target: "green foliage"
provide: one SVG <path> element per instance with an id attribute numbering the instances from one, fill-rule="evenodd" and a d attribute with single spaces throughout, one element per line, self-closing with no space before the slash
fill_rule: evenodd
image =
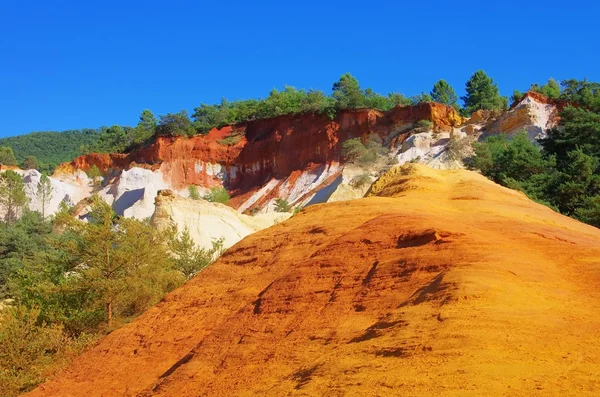
<path id="1" fill-rule="evenodd" d="M 385 148 L 379 143 L 373 140 L 368 140 L 364 145 L 360 138 L 354 138 L 346 141 L 342 144 L 342 156 L 345 160 L 350 161 L 362 166 L 372 164 L 377 161 L 378 157 L 385 154 Z"/>
<path id="2" fill-rule="evenodd" d="M 111 153 L 116 152 L 118 153 L 123 151 L 129 144 L 126 133 L 123 127 L 117 125 L 113 125 L 107 129 L 102 132 L 95 147 L 92 149 L 96 152 L 102 152 Z"/>
<path id="3" fill-rule="evenodd" d="M 38 167 L 38 162 L 36 157 L 34 156 L 26 156 L 21 165 L 21 169 L 22 168 L 26 170 L 37 169 Z"/>
<path id="4" fill-rule="evenodd" d="M 423 92 L 413 97 L 412 98 L 412 103 L 415 105 L 423 103 L 429 103 L 434 101 L 431 95 L 427 93 Z"/>
<path id="5" fill-rule="evenodd" d="M 559 98 L 571 104 L 576 104 L 588 110 L 595 112 L 600 112 L 600 83 L 594 82 L 588 82 L 587 79 L 579 80 L 572 79 L 570 80 L 564 80 L 561 82 L 562 88 L 562 92 Z"/>
<path id="6" fill-rule="evenodd" d="M 160 120 L 156 129 L 156 134 L 162 136 L 193 136 L 196 132 L 189 118 L 186 110 L 182 110 L 180 113 L 169 113 L 166 115 L 161 115 Z"/>
<path id="7" fill-rule="evenodd" d="M 459 108 L 458 101 L 458 97 L 455 92 L 453 88 L 449 83 L 442 79 L 435 83 L 431 92 L 430 97 L 436 102 L 441 103 L 453 107 L 458 110 Z"/>
<path id="8" fill-rule="evenodd" d="M 243 136 L 242 134 L 238 133 L 233 133 L 228 136 L 222 139 L 216 141 L 220 144 L 227 146 L 233 146 L 240 142 L 242 140 Z"/>
<path id="9" fill-rule="evenodd" d="M 29 309 L 23 306 L 18 306 L 0 311 L 0 395 L 7 397 L 13 397 L 31 390 L 38 384 L 46 380 L 47 376 L 55 372 L 70 359 L 82 351 L 84 347 L 91 342 L 91 338 L 85 335 L 76 339 L 68 336 L 61 325 L 55 324 L 50 325 L 40 321 L 40 309 Z"/>
<path id="10" fill-rule="evenodd" d="M 137 126 L 135 128 L 134 134 L 132 142 L 135 146 L 146 142 L 154 136 L 155 134 L 158 123 L 158 121 L 154 115 L 150 110 L 146 109 L 141 113 Z"/>
<path id="11" fill-rule="evenodd" d="M 341 109 L 352 109 L 366 106 L 365 105 L 365 96 L 360 87 L 357 79 L 349 73 L 346 73 L 341 76 L 339 80 L 333 84 L 332 90 L 333 92 L 332 96 L 335 101 L 336 108 Z"/>
<path id="12" fill-rule="evenodd" d="M 103 176 L 99 168 L 95 165 L 93 165 L 90 169 L 86 171 L 87 176 L 91 179 L 94 179 Z"/>
<path id="13" fill-rule="evenodd" d="M 66 364 L 95 338 L 115 328 L 141 313 L 194 274 L 211 263 L 222 250 L 222 241 L 216 241 L 210 250 L 197 249 L 189 238 L 181 238 L 174 244 L 170 233 L 161 233 L 146 222 L 116 217 L 111 208 L 96 196 L 92 201 L 88 222 L 81 222 L 65 213 L 58 214 L 53 221 L 46 221 L 39 213 L 26 211 L 23 216 L 12 224 L 0 223 L 0 298 L 9 297 L 14 299 L 14 307 L 0 310 L 0 395 L 12 396 L 29 390 Z"/>
<path id="14" fill-rule="evenodd" d="M 530 90 L 544 95 L 552 99 L 558 99 L 561 95 L 561 88 L 558 82 L 554 79 L 550 78 L 547 83 L 541 86 L 537 84 L 533 84 L 530 88 Z"/>
<path id="15" fill-rule="evenodd" d="M 175 254 L 174 267 L 184 275 L 187 280 L 192 278 L 201 271 L 212 263 L 223 251 L 224 239 L 213 240 L 212 247 L 208 249 L 198 248 L 190 237 L 189 231 L 186 227 L 179 236 L 174 229 L 173 236 L 169 245 L 170 250 Z"/>
<path id="16" fill-rule="evenodd" d="M 284 213 L 287 212 L 291 212 L 292 208 L 288 201 L 282 198 L 277 198 L 275 201 L 275 211 Z"/>
<path id="17" fill-rule="evenodd" d="M 431 130 L 433 127 L 434 126 L 432 121 L 428 120 L 420 120 L 416 122 L 417 128 L 419 128 L 427 130 Z"/>
<path id="18" fill-rule="evenodd" d="M 363 173 L 352 178 L 352 179 L 349 184 L 353 187 L 356 188 L 361 188 L 366 185 L 371 183 L 372 181 L 370 175 L 367 173 Z"/>
<path id="19" fill-rule="evenodd" d="M 224 187 L 214 187 L 210 189 L 210 190 L 203 198 L 208 201 L 211 202 L 215 202 L 225 204 L 229 202 L 230 198 L 229 194 L 227 191 Z"/>
<path id="20" fill-rule="evenodd" d="M 11 166 L 16 166 L 17 164 L 17 160 L 11 147 L 0 147 L 0 165 Z"/>
<path id="21" fill-rule="evenodd" d="M 39 199 L 42 206 L 42 217 L 46 218 L 45 217 L 45 211 L 46 207 L 50 202 L 52 198 L 52 185 L 50 179 L 46 174 L 42 174 L 39 181 L 37 185 L 36 194 L 37 198 Z"/>
<path id="22" fill-rule="evenodd" d="M 196 185 L 191 185 L 188 187 L 189 197 L 194 200 L 199 200 L 201 197 L 199 193 L 198 189 Z"/>
<path id="23" fill-rule="evenodd" d="M 2 207 L 5 212 L 5 221 L 8 223 L 12 223 L 16 221 L 27 204 L 27 198 L 24 189 L 23 181 L 21 176 L 12 170 L 7 170 L 0 174 L 0 207 Z"/>
<path id="24" fill-rule="evenodd" d="M 303 210 L 303 207 L 299 206 L 297 206 L 293 208 L 292 214 L 295 215 L 299 213 Z"/>
<path id="25" fill-rule="evenodd" d="M 547 139 L 542 141 L 543 151 L 528 140 L 526 133 L 519 134 L 510 140 L 505 137 L 489 137 L 486 142 L 474 145 L 475 155 L 470 165 L 500 184 L 523 191 L 532 198 L 554 208 L 560 212 L 596 226 L 600 226 L 599 208 L 600 198 L 600 142 L 598 138 L 600 130 L 600 115 L 584 109 L 568 107 L 561 113 L 561 127 L 551 130 Z"/>
<path id="26" fill-rule="evenodd" d="M 60 132 L 36 132 L 24 135 L 0 139 L 0 146 L 11 147 L 14 151 L 18 163 L 22 163 L 27 156 L 35 156 L 38 161 L 38 165 L 37 169 L 41 172 L 51 173 L 57 165 L 64 162 L 68 162 L 80 155 L 83 154 L 82 150 L 88 150 L 95 145 L 101 133 L 100 129 L 84 129 L 80 130 L 71 130 Z"/>
<path id="27" fill-rule="evenodd" d="M 517 89 L 515 89 L 510 99 L 511 100 L 511 104 L 514 104 L 520 101 L 524 94 L 519 90 Z"/>
<path id="28" fill-rule="evenodd" d="M 577 108 L 569 106 L 562 111 L 560 115 L 561 119 L 559 128 L 552 129 L 549 133 L 549 138 L 541 141 L 545 150 L 549 153 L 555 154 L 559 160 L 564 161 L 568 152 L 581 148 L 587 153 L 595 157 L 600 157 L 600 114 L 583 108 Z"/>
<path id="29" fill-rule="evenodd" d="M 483 70 L 477 70 L 466 83 L 466 95 L 460 98 L 464 101 L 464 112 L 468 115 L 475 111 L 480 109 L 497 110 L 501 110 L 506 108 L 508 103 L 508 98 L 500 96 L 497 85 L 493 81 Z"/>

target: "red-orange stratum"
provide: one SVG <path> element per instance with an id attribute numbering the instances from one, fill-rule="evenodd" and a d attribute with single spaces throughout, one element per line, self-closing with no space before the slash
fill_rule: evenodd
<path id="1" fill-rule="evenodd" d="M 161 170 L 166 181 L 175 189 L 185 188 L 192 184 L 208 186 L 225 184 L 230 191 L 243 193 L 264 183 L 266 178 L 287 176 L 297 170 L 302 170 L 315 164 L 329 164 L 340 161 L 341 143 L 348 139 L 376 134 L 388 143 L 394 144 L 402 141 L 417 121 L 430 120 L 437 131 L 449 131 L 461 124 L 462 119 L 453 108 L 437 103 L 423 103 L 413 106 L 397 107 L 385 112 L 370 109 L 342 110 L 333 121 L 324 115 L 310 114 L 285 115 L 212 130 L 206 135 L 197 135 L 191 138 L 158 137 L 154 143 L 134 150 L 127 154 L 92 154 L 78 157 L 73 162 L 63 164 L 56 169 L 57 174 L 72 173 L 77 170 L 86 171 L 95 166 L 107 176 L 133 166 L 139 166 Z"/>
<path id="2" fill-rule="evenodd" d="M 217 262 L 134 321 L 102 339 L 61 374 L 32 392 L 28 396 L 376 396 L 395 395 L 418 396 L 598 396 L 600 385 L 600 231 L 552 211 L 517 192 L 499 186 L 473 172 L 461 170 L 441 171 L 415 165 L 392 169 L 375 183 L 365 199 L 311 206 L 281 224 L 249 236 L 228 250 Z"/>

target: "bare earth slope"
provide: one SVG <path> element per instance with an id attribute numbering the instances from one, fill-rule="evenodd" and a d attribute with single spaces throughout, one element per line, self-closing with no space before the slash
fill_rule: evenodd
<path id="1" fill-rule="evenodd" d="M 599 395 L 600 385 L 600 231 L 560 215 L 469 171 L 434 171 L 421 165 L 392 170 L 377 182 L 366 199 L 312 206 L 285 222 L 245 238 L 229 250 L 222 259 L 132 323 L 102 339 L 99 344 L 76 360 L 70 369 L 32 392 L 30 396 L 198 396 L 265 395 L 332 396 L 431 395 L 462 396 Z"/>

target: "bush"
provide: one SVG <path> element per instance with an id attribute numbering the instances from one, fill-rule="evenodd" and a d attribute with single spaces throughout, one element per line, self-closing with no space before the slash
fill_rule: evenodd
<path id="1" fill-rule="evenodd" d="M 211 248 L 206 249 L 197 247 L 194 243 L 186 227 L 179 237 L 174 229 L 173 231 L 172 238 L 169 245 L 170 249 L 175 255 L 175 268 L 181 272 L 188 280 L 213 263 L 223 252 L 224 238 L 213 240 Z"/>
<path id="2" fill-rule="evenodd" d="M 356 188 L 360 188 L 367 184 L 371 184 L 371 178 L 369 174 L 365 173 L 358 175 L 353 178 L 352 179 L 349 184 L 353 187 Z"/>
<path id="3" fill-rule="evenodd" d="M 92 342 L 93 338 L 88 335 L 83 335 L 76 339 L 69 338 L 60 325 L 48 325 L 40 321 L 40 309 L 29 310 L 23 306 L 18 306 L 0 311 L 0 395 L 10 397 L 19 395 L 32 389 L 38 384 L 46 380 L 48 376 L 65 366 L 73 358 Z"/>
<path id="4" fill-rule="evenodd" d="M 217 144 L 218 143 L 225 146 L 234 146 L 242 140 L 243 135 L 238 133 L 236 134 L 232 134 L 223 139 L 217 140 Z"/>
<path id="5" fill-rule="evenodd" d="M 289 212 L 293 209 L 292 208 L 288 201 L 284 199 L 278 197 L 275 201 L 275 211 L 284 213 L 285 212 Z"/>
<path id="6" fill-rule="evenodd" d="M 429 130 L 433 129 L 433 122 L 429 120 L 419 120 L 416 124 L 418 128 L 424 129 L 425 130 Z"/>
<path id="7" fill-rule="evenodd" d="M 355 138 L 345 141 L 342 145 L 342 157 L 348 161 L 351 161 L 362 166 L 374 163 L 377 160 L 378 156 L 385 154 L 386 150 L 380 143 L 370 140 L 365 144 L 363 144 L 360 138 Z"/>
<path id="8" fill-rule="evenodd" d="M 472 153 L 471 144 L 471 139 L 468 137 L 461 138 L 451 137 L 446 150 L 448 156 L 450 160 L 457 161 L 461 161 L 466 158 Z"/>
<path id="9" fill-rule="evenodd" d="M 230 200 L 230 197 L 227 191 L 224 187 L 214 187 L 210 189 L 210 191 L 203 198 L 208 201 L 211 202 L 215 202 L 225 204 Z"/>
<path id="10" fill-rule="evenodd" d="M 94 165 L 87 171 L 86 172 L 87 176 L 91 179 L 94 179 L 98 177 L 102 177 L 103 176 L 101 172 L 97 166 L 95 165 Z"/>
<path id="11" fill-rule="evenodd" d="M 201 198 L 197 187 L 196 185 L 190 185 L 188 189 L 189 193 L 189 198 L 193 199 L 194 200 L 198 200 Z"/>

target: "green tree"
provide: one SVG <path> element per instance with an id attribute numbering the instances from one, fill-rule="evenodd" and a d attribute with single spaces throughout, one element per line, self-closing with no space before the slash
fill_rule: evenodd
<path id="1" fill-rule="evenodd" d="M 203 198 L 206 200 L 210 202 L 215 202 L 225 204 L 230 200 L 229 192 L 228 194 L 227 190 L 223 187 L 214 187 L 209 190 L 209 191 Z"/>
<path id="2" fill-rule="evenodd" d="M 292 208 L 288 201 L 282 198 L 277 198 L 275 201 L 275 207 L 274 207 L 276 212 L 281 212 L 283 213 L 287 212 L 291 212 Z"/>
<path id="3" fill-rule="evenodd" d="M 0 147 L 0 165 L 9 166 L 16 166 L 17 164 L 17 160 L 11 147 Z"/>
<path id="4" fill-rule="evenodd" d="M 0 206 L 2 206 L 5 212 L 5 221 L 10 224 L 16 221 L 23 210 L 26 206 L 27 202 L 27 197 L 25 193 L 23 181 L 21 176 L 12 170 L 8 170 L 0 174 Z"/>
<path id="5" fill-rule="evenodd" d="M 163 136 L 193 136 L 196 132 L 189 118 L 186 110 L 183 110 L 178 113 L 169 113 L 166 115 L 161 115 L 159 123 L 156 129 L 156 134 Z"/>
<path id="6" fill-rule="evenodd" d="M 198 200 L 201 198 L 197 187 L 196 185 L 190 185 L 188 189 L 189 191 L 189 197 L 194 200 Z"/>
<path id="7" fill-rule="evenodd" d="M 458 110 L 459 108 L 458 101 L 458 97 L 455 92 L 453 88 L 449 83 L 442 79 L 435 83 L 432 90 L 430 94 L 431 98 L 436 102 L 444 104 L 448 106 L 453 107 Z"/>
<path id="8" fill-rule="evenodd" d="M 571 104 L 576 104 L 588 110 L 595 112 L 600 112 L 600 83 L 596 82 L 588 82 L 587 79 L 581 80 L 571 79 L 561 81 L 562 91 L 560 98 L 561 99 Z"/>
<path id="9" fill-rule="evenodd" d="M 154 136 L 158 122 L 158 121 L 154 115 L 150 110 L 146 109 L 141 112 L 138 124 L 135 128 L 134 133 L 133 144 L 140 144 L 145 142 L 153 136 Z"/>
<path id="10" fill-rule="evenodd" d="M 541 86 L 537 84 L 533 84 L 530 89 L 532 91 L 537 92 L 546 96 L 552 99 L 558 99 L 561 94 L 561 88 L 559 83 L 555 79 L 550 78 L 547 83 Z"/>
<path id="11" fill-rule="evenodd" d="M 366 166 L 374 163 L 380 155 L 385 154 L 385 148 L 379 143 L 373 140 L 369 140 L 363 144 L 360 138 L 354 138 L 345 141 L 342 145 L 341 156 L 347 161 L 351 161 L 362 166 Z"/>
<path id="12" fill-rule="evenodd" d="M 412 100 L 402 94 L 393 92 L 388 95 L 391 107 L 390 108 L 397 106 L 407 106 L 412 105 Z"/>
<path id="13" fill-rule="evenodd" d="M 416 95 L 412 97 L 412 101 L 413 105 L 415 105 L 423 103 L 429 103 L 434 101 L 432 97 L 432 96 L 425 92 L 421 92 L 421 93 Z"/>
<path id="14" fill-rule="evenodd" d="M 511 104 L 514 104 L 519 102 L 523 96 L 523 94 L 520 90 L 516 89 L 515 89 L 511 97 Z"/>
<path id="15" fill-rule="evenodd" d="M 333 97 L 336 104 L 336 108 L 341 109 L 351 109 L 365 106 L 365 96 L 360 87 L 357 79 L 349 73 L 346 73 L 341 76 L 339 80 L 333 84 L 332 91 L 333 89 Z"/>
<path id="16" fill-rule="evenodd" d="M 42 209 L 42 217 L 45 218 L 47 205 L 49 204 L 52 198 L 52 185 L 50 179 L 45 173 L 41 175 L 40 180 L 37 185 L 36 195 L 40 202 Z"/>
<path id="17" fill-rule="evenodd" d="M 214 240 L 211 248 L 207 249 L 197 247 L 194 243 L 186 227 L 178 237 L 176 231 L 173 231 L 173 235 L 169 246 L 171 250 L 175 255 L 175 268 L 181 272 L 188 280 L 192 278 L 202 270 L 210 265 L 222 253 L 224 241 L 223 239 Z"/>
<path id="18" fill-rule="evenodd" d="M 27 156 L 22 163 L 22 168 L 26 170 L 35 169 L 39 168 L 38 167 L 38 162 L 36 157 L 34 156 Z"/>
<path id="19" fill-rule="evenodd" d="M 95 165 L 93 165 L 86 173 L 89 178 L 96 178 L 102 176 L 102 173 L 99 168 Z"/>
<path id="20" fill-rule="evenodd" d="M 104 131 L 99 138 L 97 146 L 97 151 L 110 153 L 115 152 L 123 152 L 129 144 L 128 138 L 126 133 L 123 127 L 117 125 L 113 125 Z"/>
<path id="21" fill-rule="evenodd" d="M 508 103 L 508 99 L 499 95 L 498 87 L 493 81 L 483 70 L 477 70 L 466 83 L 466 95 L 460 98 L 464 101 L 464 112 L 469 115 L 473 112 L 481 109 L 494 110 L 505 109 Z"/>
<path id="22" fill-rule="evenodd" d="M 88 223 L 76 221 L 68 223 L 68 230 L 78 237 L 74 241 L 64 246 L 69 255 L 85 266 L 77 266 L 74 270 L 79 276 L 70 278 L 66 284 L 71 290 L 86 290 L 95 298 L 87 303 L 88 309 L 93 312 L 99 309 L 104 311 L 106 325 L 110 328 L 113 322 L 114 312 L 121 315 L 130 315 L 144 309 L 161 297 L 165 290 L 171 290 L 180 284 L 174 275 L 168 275 L 172 270 L 166 250 L 167 242 L 161 234 L 148 224 L 136 220 L 116 217 L 110 206 L 97 196 L 93 196 L 91 204 L 91 211 L 88 215 Z"/>

